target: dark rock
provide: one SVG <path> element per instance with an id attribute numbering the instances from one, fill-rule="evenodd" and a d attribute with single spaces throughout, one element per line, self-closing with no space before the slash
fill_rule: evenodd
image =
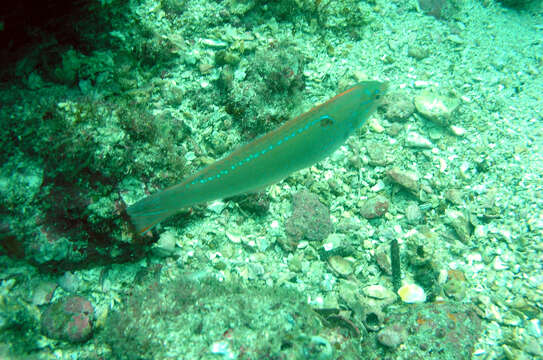
<path id="1" fill-rule="evenodd" d="M 536 4 L 538 0 L 498 0 L 503 6 L 511 8 L 517 8 L 517 9 L 526 7 L 532 3 Z"/>
<path id="2" fill-rule="evenodd" d="M 436 18 L 440 18 L 442 14 L 442 11 L 446 4 L 447 0 L 418 0 L 419 5 L 422 11 L 423 11 L 427 14 L 435 17 Z"/>
<path id="3" fill-rule="evenodd" d="M 270 199 L 269 195 L 265 192 L 260 192 L 254 193 L 240 195 L 230 198 L 237 203 L 240 207 L 240 208 L 253 214 L 259 215 L 263 215 L 267 213 L 269 209 L 270 203 Z"/>

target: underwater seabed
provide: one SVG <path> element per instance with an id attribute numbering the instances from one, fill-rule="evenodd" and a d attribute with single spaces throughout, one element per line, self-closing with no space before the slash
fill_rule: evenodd
<path id="1" fill-rule="evenodd" d="M 168 0 L 87 0 L 75 2 L 49 2 L 46 7 L 3 4 L 0 20 L 1 59 L 0 120 L 3 127 L 0 184 L 0 359 L 528 359 L 542 359 L 543 241 L 542 183 L 543 5 L 540 1 L 472 0 L 359 0 L 202 1 Z M 252 141 L 281 149 L 280 166 L 303 163 L 309 166 L 253 193 L 193 205 L 135 235 L 127 208 L 157 191 L 179 183 Z M 363 126 L 352 133 L 333 131 L 341 119 L 355 120 L 354 103 L 320 107 L 325 113 L 309 112 L 299 134 L 286 132 L 274 143 L 260 137 L 360 82 L 383 81 L 388 89 Z M 259 169 L 233 180 L 255 185 L 273 161 L 267 157 Z M 303 162 L 332 142 L 340 148 L 319 162 Z M 224 169 L 193 181 L 224 181 Z M 260 150 L 240 158 L 244 166 L 262 155 Z M 290 134 L 299 147 L 286 147 Z M 320 134 L 313 143 L 308 134 Z"/>

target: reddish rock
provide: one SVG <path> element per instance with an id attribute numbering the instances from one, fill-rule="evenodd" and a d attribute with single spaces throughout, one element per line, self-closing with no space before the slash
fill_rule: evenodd
<path id="1" fill-rule="evenodd" d="M 91 337 L 93 329 L 93 308 L 91 303 L 83 297 L 77 296 L 69 296 L 59 300 L 48 306 L 41 316 L 41 328 L 44 335 L 50 338 L 68 341 L 74 343 L 86 341 Z"/>
<path id="2" fill-rule="evenodd" d="M 402 186 L 413 193 L 417 193 L 419 189 L 419 176 L 414 172 L 400 169 L 396 167 L 394 167 L 387 171 L 387 175 L 396 183 Z"/>
<path id="3" fill-rule="evenodd" d="M 307 191 L 301 191 L 293 196 L 293 209 L 292 216 L 287 220 L 286 227 L 287 234 L 296 241 L 300 241 L 304 239 L 311 241 L 322 241 L 328 236 L 331 231 L 332 227 L 328 208 L 321 203 L 316 195 Z"/>
<path id="4" fill-rule="evenodd" d="M 393 331 L 371 333 L 364 340 L 363 346 L 366 350 L 368 360 L 381 360 L 386 358 L 405 359 L 473 359 L 473 350 L 482 332 L 481 320 L 472 306 L 457 302 L 437 302 L 435 303 L 393 305 L 387 308 L 387 313 L 383 324 L 385 328 Z M 401 353 L 402 347 L 395 347 L 400 343 L 404 343 L 405 349 L 410 349 L 408 354 Z M 395 356 L 390 357 L 391 351 L 395 351 Z M 401 330 L 407 330 L 407 334 Z"/>
<path id="5" fill-rule="evenodd" d="M 372 219 L 376 218 L 381 217 L 386 213 L 389 207 L 389 200 L 385 197 L 381 195 L 376 196 L 368 199 L 364 201 L 360 204 L 360 215 L 367 219 Z"/>

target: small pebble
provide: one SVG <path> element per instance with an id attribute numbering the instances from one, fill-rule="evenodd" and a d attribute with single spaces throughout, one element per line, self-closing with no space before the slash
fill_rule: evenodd
<path id="1" fill-rule="evenodd" d="M 460 240 L 465 243 L 469 242 L 472 232 L 472 226 L 464 213 L 460 211 L 452 209 L 445 209 L 445 222 L 452 227 L 453 227 Z"/>
<path id="2" fill-rule="evenodd" d="M 216 214 L 220 214 L 223 211 L 227 204 L 224 202 L 220 200 L 216 200 L 218 201 L 214 201 L 210 204 L 209 204 L 207 208 Z"/>
<path id="3" fill-rule="evenodd" d="M 439 95 L 428 92 L 425 92 L 415 97 L 414 102 L 415 107 L 418 112 L 427 119 L 439 125 L 445 126 L 449 125 L 453 114 L 456 110 L 460 103 L 458 99 Z"/>
<path id="4" fill-rule="evenodd" d="M 385 131 L 384 127 L 380 124 L 378 120 L 374 118 L 371 118 L 369 121 L 369 125 L 372 130 L 377 133 L 381 133 Z"/>
<path id="5" fill-rule="evenodd" d="M 54 292 L 58 285 L 51 281 L 42 281 L 38 285 L 34 290 L 32 299 L 32 303 L 37 306 L 47 304 L 49 303 L 54 293 Z"/>
<path id="6" fill-rule="evenodd" d="M 380 269 L 387 274 L 390 275 L 392 274 L 391 266 L 390 253 L 390 248 L 389 244 L 385 243 L 379 245 L 375 251 L 375 253 L 374 257 Z"/>
<path id="7" fill-rule="evenodd" d="M 410 116 L 414 113 L 415 109 L 412 98 L 405 92 L 399 92 L 397 93 L 392 93 L 386 96 L 384 101 L 385 111 L 384 117 L 388 120 L 394 122 L 403 122 L 407 121 Z"/>
<path id="8" fill-rule="evenodd" d="M 75 274 L 69 271 L 66 271 L 57 281 L 58 285 L 63 289 L 68 292 L 74 292 L 78 289 L 80 282 L 80 281 L 79 277 Z"/>
<path id="9" fill-rule="evenodd" d="M 207 46 L 213 48 L 219 49 L 228 47 L 228 44 L 225 42 L 217 40 L 209 39 L 202 39 L 202 43 Z"/>
<path id="10" fill-rule="evenodd" d="M 459 136 L 464 136 L 466 133 L 466 129 L 463 128 L 458 126 L 452 125 L 451 124 L 450 129 L 454 135 Z"/>
<path id="11" fill-rule="evenodd" d="M 422 213 L 418 205 L 414 202 L 410 202 L 406 209 L 405 213 L 406 215 L 407 221 L 411 224 L 415 224 L 419 223 L 422 219 Z"/>
<path id="12" fill-rule="evenodd" d="M 376 218 L 381 217 L 387 212 L 390 204 L 389 200 L 383 195 L 378 195 L 363 201 L 360 204 L 360 213 L 364 218 L 368 219 L 372 219 Z"/>
<path id="13" fill-rule="evenodd" d="M 419 188 L 419 176 L 414 172 L 400 169 L 396 167 L 392 167 L 387 173 L 387 174 L 393 181 L 409 190 L 414 191 L 412 192 L 417 192 Z"/>

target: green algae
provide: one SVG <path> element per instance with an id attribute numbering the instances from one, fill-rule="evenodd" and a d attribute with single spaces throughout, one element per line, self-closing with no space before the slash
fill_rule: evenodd
<path id="1" fill-rule="evenodd" d="M 244 283 L 236 280 L 220 282 L 210 276 L 196 281 L 189 276 L 177 280 L 161 282 L 153 281 L 147 282 L 124 296 L 122 305 L 109 315 L 100 338 L 111 347 L 112 355 L 117 359 L 129 359 L 177 357 L 211 359 L 216 348 L 223 349 L 216 355 L 222 355 L 226 358 L 247 358 L 329 359 L 332 354 L 320 356 L 323 351 L 333 351 L 329 343 L 327 348 L 312 345 L 312 338 L 324 330 L 320 317 L 305 303 L 296 290 L 263 286 L 256 283 Z"/>

